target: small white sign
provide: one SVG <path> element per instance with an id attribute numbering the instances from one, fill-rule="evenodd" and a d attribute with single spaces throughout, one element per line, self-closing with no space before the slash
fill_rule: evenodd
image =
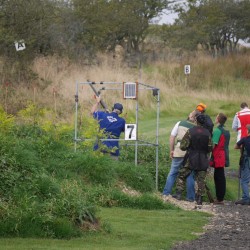
<path id="1" fill-rule="evenodd" d="M 15 45 L 16 51 L 20 51 L 25 49 L 26 48 L 25 44 L 23 40 L 19 41 L 15 41 Z"/>
<path id="2" fill-rule="evenodd" d="M 125 124 L 125 140 L 136 140 L 137 138 L 137 125 L 135 124 Z"/>
<path id="3" fill-rule="evenodd" d="M 186 74 L 190 74 L 191 70 L 191 69 L 190 65 L 185 65 L 184 68 L 184 73 Z"/>

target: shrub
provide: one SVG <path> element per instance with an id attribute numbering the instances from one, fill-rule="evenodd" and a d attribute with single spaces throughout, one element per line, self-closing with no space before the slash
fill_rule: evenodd
<path id="1" fill-rule="evenodd" d="M 155 164 L 156 160 L 156 148 L 153 146 L 138 146 L 137 153 L 138 160 L 138 164 L 145 164 L 150 163 Z M 134 162 L 135 156 L 135 148 L 131 146 L 128 146 L 124 145 L 120 147 L 122 148 L 121 153 L 120 160 L 123 161 L 129 161 Z M 160 146 L 159 144 L 158 155 L 158 159 L 161 164 L 165 164 L 167 162 L 168 158 L 168 153 L 166 157 L 166 145 L 162 144 Z"/>
<path id="2" fill-rule="evenodd" d="M 78 173 L 79 175 L 84 176 L 84 179 L 89 183 L 95 184 L 110 185 L 114 183 L 116 181 L 117 177 L 114 166 L 115 162 L 108 156 L 103 156 L 95 157 L 94 154 L 89 154 L 81 152 L 78 152 L 74 158 L 74 161 L 68 163 L 70 168 Z"/>
<path id="3" fill-rule="evenodd" d="M 119 179 L 126 183 L 128 186 L 134 189 L 142 192 L 146 192 L 153 191 L 154 189 L 154 177 L 150 171 L 145 166 L 139 165 L 136 166 L 132 163 L 121 163 L 117 164 L 116 169 L 119 177 Z"/>
<path id="4" fill-rule="evenodd" d="M 96 217 L 97 205 L 106 206 L 117 206 L 147 209 L 168 208 L 159 198 L 150 195 L 133 197 L 120 191 L 122 182 L 126 186 L 142 192 L 150 192 L 154 190 L 154 158 L 152 148 L 144 157 L 151 167 L 141 165 L 143 161 L 135 167 L 134 163 L 122 161 L 115 161 L 108 156 L 93 152 L 90 145 L 82 147 L 75 153 L 73 149 L 73 142 L 70 138 L 71 127 L 60 124 L 54 124 L 47 120 L 46 111 L 36 112 L 35 106 L 31 106 L 24 112 L 20 112 L 17 120 L 7 116 L 2 112 L 0 119 L 8 121 L 10 126 L 0 132 L 0 158 L 0 192 L 1 196 L 0 207 L 0 236 L 68 238 L 81 235 L 86 230 L 100 230 L 103 224 Z"/>

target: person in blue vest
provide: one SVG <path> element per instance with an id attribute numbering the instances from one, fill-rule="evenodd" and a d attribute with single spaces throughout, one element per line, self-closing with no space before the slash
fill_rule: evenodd
<path id="1" fill-rule="evenodd" d="M 102 131 L 105 139 L 101 140 L 102 145 L 101 147 L 98 141 L 94 146 L 94 150 L 96 150 L 100 148 L 103 153 L 108 153 L 115 158 L 118 159 L 119 153 L 120 155 L 119 148 L 119 139 L 122 132 L 124 132 L 125 128 L 125 119 L 119 116 L 123 111 L 123 105 L 119 103 L 115 103 L 112 109 L 112 112 L 106 112 L 98 110 L 98 107 L 101 101 L 101 96 L 96 96 L 96 103 L 92 106 L 91 111 L 91 113 L 96 120 L 98 121 L 100 130 Z"/>

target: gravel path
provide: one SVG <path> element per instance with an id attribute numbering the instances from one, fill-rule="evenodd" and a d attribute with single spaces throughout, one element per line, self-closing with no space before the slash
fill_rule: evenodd
<path id="1" fill-rule="evenodd" d="M 235 205 L 233 202 L 226 202 L 224 206 L 219 205 L 215 206 L 211 205 L 205 206 L 204 210 L 211 211 L 214 215 L 211 219 L 210 224 L 205 226 L 205 233 L 201 235 L 198 239 L 188 242 L 180 243 L 172 248 L 172 250 L 187 250 L 216 249 L 226 250 L 239 249 L 250 249 L 250 206 Z"/>

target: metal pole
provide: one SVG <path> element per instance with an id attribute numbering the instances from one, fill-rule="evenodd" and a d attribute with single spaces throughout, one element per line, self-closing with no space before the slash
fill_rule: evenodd
<path id="1" fill-rule="evenodd" d="M 76 81 L 76 87 L 75 102 L 75 135 L 74 142 L 75 140 L 74 145 L 74 150 L 76 153 L 77 143 L 77 130 L 78 114 L 78 84 Z"/>
<path id="2" fill-rule="evenodd" d="M 136 122 L 137 132 L 135 144 L 135 166 L 137 166 L 138 162 L 138 111 L 139 107 L 138 102 L 138 97 L 136 100 Z"/>
<path id="3" fill-rule="evenodd" d="M 156 191 L 158 191 L 158 171 L 159 155 L 159 120 L 160 104 L 160 91 L 158 88 L 157 103 L 157 116 L 156 133 L 156 178 L 155 176 L 156 180 Z"/>

